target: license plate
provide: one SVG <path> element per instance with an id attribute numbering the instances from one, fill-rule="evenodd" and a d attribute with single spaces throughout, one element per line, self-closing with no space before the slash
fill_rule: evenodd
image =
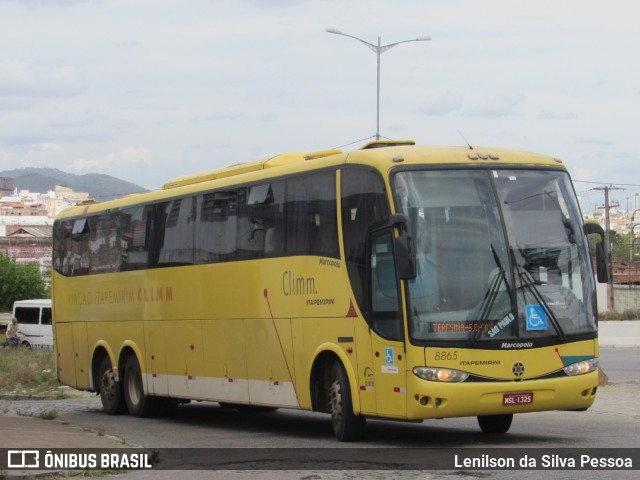
<path id="1" fill-rule="evenodd" d="M 533 392 L 522 392 L 520 393 L 507 393 L 503 394 L 503 406 L 512 406 L 529 404 L 533 403 L 534 396 Z"/>

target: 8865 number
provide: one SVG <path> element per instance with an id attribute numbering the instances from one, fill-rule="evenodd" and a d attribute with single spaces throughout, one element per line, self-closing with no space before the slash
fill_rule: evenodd
<path id="1" fill-rule="evenodd" d="M 447 350 L 443 351 L 436 351 L 434 355 L 434 360 L 436 361 L 453 360 L 457 360 L 458 356 L 458 351 L 452 351 Z"/>

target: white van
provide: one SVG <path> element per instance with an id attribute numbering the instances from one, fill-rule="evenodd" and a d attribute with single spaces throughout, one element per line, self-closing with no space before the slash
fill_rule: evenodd
<path id="1" fill-rule="evenodd" d="M 37 299 L 29 300 L 15 301 L 13 307 L 13 315 L 17 320 L 20 333 L 20 344 L 24 346 L 29 346 L 33 348 L 46 349 L 53 349 L 52 309 L 50 299 Z"/>

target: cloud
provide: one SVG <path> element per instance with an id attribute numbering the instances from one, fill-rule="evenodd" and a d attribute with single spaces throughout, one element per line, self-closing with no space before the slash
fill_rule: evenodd
<path id="1" fill-rule="evenodd" d="M 0 0 L 0 3 L 15 3 L 19 4 L 23 6 L 34 7 L 42 6 L 49 7 L 66 7 L 71 6 L 82 3 L 86 3 L 90 0 Z"/>
<path id="2" fill-rule="evenodd" d="M 208 114 L 204 117 L 204 121 L 209 122 L 223 122 L 232 121 L 230 122 L 247 120 L 247 116 L 243 113 L 231 111 L 219 111 Z"/>
<path id="3" fill-rule="evenodd" d="M 19 167 L 53 167 L 64 164 L 65 151 L 62 145 L 55 143 L 41 143 L 30 145 L 26 148 L 18 152 L 14 151 L 0 150 L 0 170 L 5 169 L 11 169 Z"/>
<path id="4" fill-rule="evenodd" d="M 602 138 L 596 137 L 583 137 L 576 139 L 575 143 L 580 144 L 596 146 L 609 146 L 613 145 L 613 141 L 609 139 Z"/>
<path id="5" fill-rule="evenodd" d="M 523 94 L 488 94 L 484 92 L 479 92 L 469 95 L 464 95 L 458 92 L 448 91 L 436 95 L 432 95 L 431 98 L 422 101 L 422 106 L 414 110 L 414 113 L 431 116 L 443 116 L 451 114 L 466 115 L 473 117 L 488 117 L 493 118 L 513 115 L 517 113 L 519 105 L 524 102 L 525 98 Z"/>
<path id="6" fill-rule="evenodd" d="M 109 154 L 102 158 L 94 159 L 78 159 L 73 162 L 73 167 L 76 171 L 89 170 L 102 170 L 119 165 L 127 165 L 132 166 L 136 164 L 144 164 L 150 167 L 152 154 L 149 149 L 142 147 L 128 147 L 118 152 Z"/>
<path id="7" fill-rule="evenodd" d="M 63 66 L 47 69 L 34 66 L 32 62 L 21 60 L 6 60 L 0 62 L 0 108 L 24 108 L 32 105 L 38 101 L 47 98 L 71 97 L 79 95 L 86 91 L 87 85 L 79 69 L 68 66 Z"/>
<path id="8" fill-rule="evenodd" d="M 556 112 L 548 110 L 544 110 L 538 114 L 537 118 L 541 120 L 572 120 L 577 119 L 577 115 L 572 112 Z"/>
<path id="9" fill-rule="evenodd" d="M 509 95 L 495 94 L 479 100 L 474 104 L 464 108 L 464 113 L 470 116 L 477 117 L 490 117 L 494 118 L 513 115 L 517 113 L 518 106 L 524 101 L 524 95 L 520 94 L 511 94 Z"/>
<path id="10" fill-rule="evenodd" d="M 459 111 L 464 103 L 464 96 L 457 92 L 448 91 L 436 95 L 432 95 L 431 98 L 422 101 L 422 106 L 415 109 L 414 112 L 418 114 L 433 116 L 442 116 Z"/>

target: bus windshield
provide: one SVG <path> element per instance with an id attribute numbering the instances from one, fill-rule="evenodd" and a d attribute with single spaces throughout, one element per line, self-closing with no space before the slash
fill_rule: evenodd
<path id="1" fill-rule="evenodd" d="M 410 317 L 409 332 L 413 341 L 453 341 L 469 345 L 478 342 L 548 339 L 555 341 L 578 335 L 595 335 L 595 283 L 590 274 L 588 249 L 582 233 L 579 210 L 568 174 L 552 170 L 410 170 L 397 172 L 392 178 L 398 210 L 407 215 L 416 246 L 417 277 L 409 282 Z"/>

